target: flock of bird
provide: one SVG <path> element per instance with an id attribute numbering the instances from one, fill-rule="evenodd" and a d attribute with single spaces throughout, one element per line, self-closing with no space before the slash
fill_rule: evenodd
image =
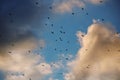
<path id="1" fill-rule="evenodd" d="M 61 31 L 60 29 L 59 33 L 65 35 L 66 33 L 67 32 L 63 31 L 63 26 L 60 27 Z M 61 41 L 62 43 L 63 39 L 64 38 L 60 37 L 54 41 L 58 42 L 56 41 Z M 8 14 L 11 18 L 13 15 L 14 17 L 13 12 L 10 12 Z M 72 12 L 71 15 L 74 16 L 79 13 L 77 12 Z M 49 32 L 53 35 L 56 33 L 53 31 Z M 49 6 L 49 9 L 52 10 L 54 8 L 51 6 Z M 39 2 L 35 2 L 36 5 L 39 5 Z M 88 12 L 85 13 L 88 17 L 89 13 Z M 67 43 L 70 44 L 70 42 L 71 41 L 67 40 Z M 82 11 L 86 10 L 84 9 L 86 8 L 81 8 Z M 13 21 L 15 20 L 10 20 L 11 23 L 15 22 Z M 51 26 L 54 27 L 54 24 L 52 22 Z M 12 47 L 16 46 L 14 45 L 16 44 L 11 44 Z M 46 18 L 49 20 L 52 18 L 48 17 Z M 28 53 L 31 53 L 31 50 L 28 50 Z M 10 54 L 13 52 L 11 51 L 7 52 Z M 85 68 L 90 68 L 90 65 L 89 65 Z M 69 60 L 69 58 L 67 57 L 64 59 Z M 45 23 L 45 27 L 46 26 L 49 24 Z M 57 51 L 57 48 L 54 48 L 55 51 Z M 103 3 L 103 1 L 101 0 L 100 3 Z M 67 47 L 65 50 L 66 51 L 68 51 Z M 104 21 L 104 19 L 101 19 L 101 21 Z M 40 49 L 43 49 L 43 47 L 40 47 Z M 22 76 L 25 76 L 25 74 L 22 74 Z M 83 37 L 84 37 L 84 35 L 80 35 Z M 29 80 L 32 80 L 30 77 Z M 109 49 L 108 52 L 110 51 Z M 0 36 L 2 36 L 1 34 Z M 44 66 L 43 64 L 42 66 Z M 87 49 L 86 50 L 87 52 Z M 62 73 L 61 72 L 61 74 L 62 74 Z"/>

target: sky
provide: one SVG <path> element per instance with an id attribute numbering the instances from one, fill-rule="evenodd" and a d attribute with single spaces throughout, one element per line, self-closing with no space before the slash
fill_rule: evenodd
<path id="1" fill-rule="evenodd" d="M 0 3 L 0 80 L 120 80 L 120 26 L 119 28 L 120 20 L 120 15 L 119 17 L 120 11 L 119 0 L 10 0 L 12 1 L 6 0 L 1 0 Z"/>

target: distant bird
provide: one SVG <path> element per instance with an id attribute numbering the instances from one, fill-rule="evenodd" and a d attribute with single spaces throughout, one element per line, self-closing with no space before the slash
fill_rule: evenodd
<path id="1" fill-rule="evenodd" d="M 63 41 L 61 37 L 59 37 L 60 41 Z"/>
<path id="2" fill-rule="evenodd" d="M 61 33 L 62 33 L 61 29 L 60 32 Z"/>
<path id="3" fill-rule="evenodd" d="M 68 49 L 64 49 L 67 51 L 68 51 Z"/>
<path id="4" fill-rule="evenodd" d="M 63 26 L 59 27 L 62 29 L 63 29 Z"/>
<path id="5" fill-rule="evenodd" d="M 74 13 L 73 11 L 72 15 L 76 14 Z"/>
<path id="6" fill-rule="evenodd" d="M 8 53 L 12 53 L 10 50 Z"/>
<path id="7" fill-rule="evenodd" d="M 88 13 L 85 14 L 88 15 Z"/>
<path id="8" fill-rule="evenodd" d="M 100 3 L 103 3 L 103 1 L 101 0 Z"/>
<path id="9" fill-rule="evenodd" d="M 69 58 L 66 58 L 66 60 L 69 60 Z"/>
<path id="10" fill-rule="evenodd" d="M 51 30 L 51 34 L 54 34 L 53 30 L 52 32 Z"/>
<path id="11" fill-rule="evenodd" d="M 84 35 L 80 35 L 83 37 L 84 37 Z"/>
<path id="12" fill-rule="evenodd" d="M 68 40 L 67 43 L 70 43 Z"/>
<path id="13" fill-rule="evenodd" d="M 89 65 L 85 68 L 90 68 L 90 65 Z"/>
<path id="14" fill-rule="evenodd" d="M 52 9 L 52 6 L 50 6 L 49 9 Z"/>
<path id="15" fill-rule="evenodd" d="M 45 25 L 47 26 L 47 22 Z"/>
<path id="16" fill-rule="evenodd" d="M 84 10 L 84 8 L 80 8 L 83 10 Z"/>
<path id="17" fill-rule="evenodd" d="M 28 53 L 31 53 L 30 49 L 29 51 L 28 49 Z"/>
<path id="18" fill-rule="evenodd" d="M 103 21 L 104 21 L 104 19 L 100 19 Z"/>
<path id="19" fill-rule="evenodd" d="M 21 75 L 24 76 L 24 74 Z"/>
<path id="20" fill-rule="evenodd" d="M 38 5 L 40 3 L 37 2 L 34 4 Z"/>
<path id="21" fill-rule="evenodd" d="M 46 17 L 49 19 L 50 19 L 50 17 Z"/>
<path id="22" fill-rule="evenodd" d="M 53 24 L 50 25 L 53 27 Z"/>
<path id="23" fill-rule="evenodd" d="M 65 34 L 65 32 L 62 33 Z"/>
<path id="24" fill-rule="evenodd" d="M 117 51 L 120 52 L 120 50 Z"/>
<path id="25" fill-rule="evenodd" d="M 54 50 L 56 51 L 56 47 Z"/>
<path id="26" fill-rule="evenodd" d="M 43 47 L 40 47 L 40 49 L 43 49 Z"/>

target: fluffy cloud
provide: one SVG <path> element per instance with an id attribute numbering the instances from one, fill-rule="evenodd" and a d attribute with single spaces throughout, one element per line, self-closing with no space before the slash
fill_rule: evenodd
<path id="1" fill-rule="evenodd" d="M 81 8 L 81 7 L 85 7 L 86 3 L 97 4 L 103 3 L 105 0 L 54 0 L 53 5 L 55 7 L 54 10 L 55 12 L 59 13 L 72 12 L 72 9 L 76 7 Z"/>
<path id="2" fill-rule="evenodd" d="M 70 79 L 65 79 L 68 80 L 120 80 L 120 47 L 120 36 L 110 24 L 105 24 L 98 22 L 93 24 L 88 28 L 87 34 L 81 37 L 81 32 L 79 33 L 78 31 L 77 35 L 79 39 L 80 43 L 82 43 L 80 50 L 78 52 L 76 60 L 75 60 L 71 63 L 68 64 L 71 65 L 72 71 L 70 73 L 72 77 L 72 78 L 71 78 L 68 76 Z M 72 79 L 73 77 L 75 78 L 73 79 Z"/>
<path id="3" fill-rule="evenodd" d="M 40 54 L 34 53 L 34 49 L 38 47 L 36 46 L 39 46 L 39 42 L 41 44 L 45 44 L 43 40 L 41 41 L 36 41 L 35 39 L 31 38 L 20 42 L 15 43 L 11 45 L 7 44 L 9 45 L 2 47 L 4 46 L 0 47 L 3 49 L 1 50 L 0 51 L 0 71 L 1 69 L 4 73 L 5 71 L 5 80 L 24 80 L 28 79 L 27 80 L 31 78 L 31 79 L 35 80 L 42 79 L 44 76 L 52 73 L 52 70 L 50 64 L 46 63 L 44 59 Z"/>

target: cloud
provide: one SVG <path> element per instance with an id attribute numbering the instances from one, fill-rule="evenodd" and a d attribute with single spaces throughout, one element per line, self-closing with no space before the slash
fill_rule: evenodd
<path id="1" fill-rule="evenodd" d="M 106 1 L 107 0 L 54 0 L 53 5 L 55 8 L 54 7 L 54 12 L 59 13 L 61 13 L 72 12 L 72 11 L 75 7 L 82 8 L 86 6 L 87 4 L 88 3 L 97 5 L 102 3 Z"/>
<path id="2" fill-rule="evenodd" d="M 47 4 L 43 3 L 42 2 L 37 0 L 38 4 L 37 6 L 36 1 L 30 0 L 12 0 L 10 3 L 9 0 L 1 0 L 0 3 L 0 13 L 1 11 L 0 16 L 0 44 L 2 45 L 10 43 L 8 42 L 20 41 L 22 39 L 28 38 L 32 36 L 32 37 L 34 36 L 33 32 L 35 32 L 32 30 L 37 30 L 41 31 L 42 28 L 41 23 L 45 15 L 50 14 L 48 13 Z"/>
<path id="3" fill-rule="evenodd" d="M 84 7 L 85 6 L 84 2 L 83 2 L 79 0 L 61 0 L 63 1 L 57 0 L 58 1 L 54 0 L 53 5 L 54 7 L 55 5 L 55 7 L 54 11 L 60 13 L 68 12 L 72 12 L 72 9 L 76 7 Z"/>
<path id="4" fill-rule="evenodd" d="M 1 51 L 0 54 L 0 70 L 2 70 L 5 74 L 4 73 L 5 77 L 5 79 L 3 80 L 27 80 L 25 79 L 29 80 L 30 78 L 34 80 L 42 79 L 43 78 L 47 75 L 52 73 L 52 70 L 50 64 L 46 63 L 43 57 L 39 54 L 34 52 L 34 51 L 39 45 L 39 41 L 37 41 L 33 38 L 31 38 L 21 41 L 17 42 L 13 45 L 8 45 L 4 47 L 2 46 L 3 47 L 2 51 L 0 50 Z M 42 42 L 44 42 L 43 39 Z"/>
<path id="5" fill-rule="evenodd" d="M 80 41 L 80 43 L 82 42 L 81 48 L 79 50 L 75 60 L 71 63 L 69 63 L 70 69 L 71 69 L 70 72 L 74 78 L 75 79 L 70 78 L 65 80 L 119 80 L 120 78 L 120 46 L 120 36 L 110 24 L 104 24 L 100 22 L 96 22 L 98 23 L 93 23 L 88 29 L 87 34 L 84 35 L 84 37 L 81 37 L 81 32 L 79 33 L 78 31 L 77 35 Z M 68 74 L 70 73 L 65 73 Z"/>
<path id="6" fill-rule="evenodd" d="M 89 2 L 88 3 L 97 5 L 105 2 L 107 0 L 84 0 L 85 2 Z"/>

